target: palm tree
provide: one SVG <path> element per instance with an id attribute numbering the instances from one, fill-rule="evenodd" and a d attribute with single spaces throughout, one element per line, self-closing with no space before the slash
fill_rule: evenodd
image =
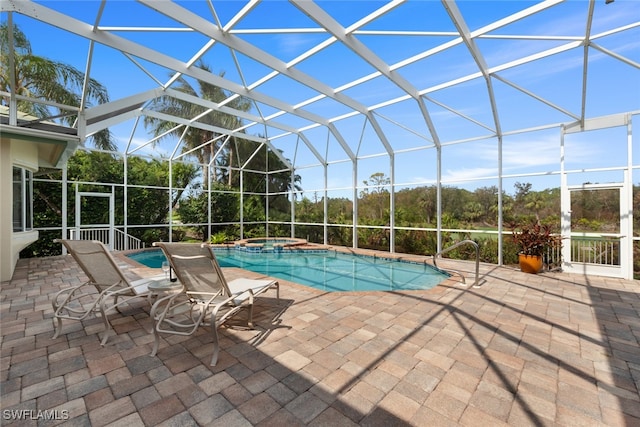
<path id="1" fill-rule="evenodd" d="M 231 166 L 238 168 L 250 158 L 252 159 L 246 164 L 246 168 L 257 171 L 280 171 L 270 173 L 263 179 L 260 175 L 254 174 L 248 174 L 244 179 L 244 187 L 250 192 L 263 192 L 268 189 L 269 193 L 276 193 L 292 191 L 295 193 L 303 189 L 298 185 L 301 181 L 300 175 L 296 174 L 292 176 L 289 171 L 282 172 L 287 167 L 276 153 L 269 151 L 265 145 L 257 147 L 255 142 L 238 138 L 235 142 L 233 150 L 228 153 L 228 156 L 223 156 L 224 160 Z M 240 183 L 238 177 L 231 174 L 232 170 L 229 169 L 228 174 L 222 173 L 221 180 L 226 180 L 229 186 L 239 187 Z M 259 151 L 255 154 L 256 149 Z"/>
<path id="2" fill-rule="evenodd" d="M 154 137 L 171 138 L 183 138 L 183 152 L 189 151 L 197 147 L 201 147 L 192 153 L 202 166 L 204 187 L 207 187 L 209 172 L 208 165 L 224 140 L 215 132 L 194 127 L 188 128 L 185 134 L 183 127 L 175 129 L 175 124 L 158 118 L 146 116 L 144 121 L 145 127 L 151 130 Z M 169 115 L 190 119 L 205 114 L 197 120 L 201 123 L 226 129 L 234 129 L 240 127 L 242 121 L 237 117 L 218 111 L 211 111 L 207 112 L 207 108 L 196 104 L 169 96 L 163 96 L 153 100 L 149 105 L 150 109 Z M 229 98 L 228 94 L 221 88 L 202 81 L 197 81 L 197 87 L 192 86 L 188 81 L 181 77 L 177 80 L 175 90 L 212 102 L 219 103 Z M 246 98 L 238 97 L 225 104 L 226 106 L 240 111 L 248 111 L 252 105 Z M 225 146 L 225 153 L 217 159 L 216 162 L 219 166 L 221 159 L 233 157 L 230 152 L 235 144 L 231 142 Z M 196 66 L 210 73 L 210 67 L 200 61 Z M 221 174 L 215 174 L 217 180 Z M 224 71 L 219 75 L 224 77 Z"/>
<path id="3" fill-rule="evenodd" d="M 144 122 L 145 126 L 155 137 L 166 138 L 182 138 L 183 144 L 182 153 L 196 149 L 191 153 L 202 166 L 203 187 L 207 188 L 209 180 L 209 163 L 214 159 L 214 168 L 212 181 L 236 188 L 240 188 L 240 177 L 233 171 L 245 165 L 248 169 L 265 172 L 285 169 L 284 164 L 276 154 L 267 150 L 266 146 L 259 146 L 253 141 L 239 137 L 232 136 L 217 157 L 213 158 L 226 138 L 215 132 L 194 127 L 190 127 L 185 131 L 183 127 L 176 127 L 175 123 L 153 117 L 147 116 Z M 148 108 L 169 115 L 188 119 L 199 117 L 197 122 L 230 130 L 240 128 L 242 124 L 241 118 L 218 111 L 209 111 L 206 107 L 169 96 L 163 96 L 153 100 Z M 270 194 L 278 194 L 270 200 L 270 205 L 276 210 L 285 211 L 288 206 L 288 197 L 282 193 L 290 190 L 297 191 L 302 189 L 297 185 L 301 179 L 299 175 L 293 176 L 288 172 L 269 173 L 267 177 L 261 174 L 251 173 L 246 174 L 243 181 L 243 191 L 261 193 L 266 191 L 268 186 Z M 182 77 L 176 80 L 175 90 L 209 101 L 217 103 L 228 100 L 230 95 L 221 88 L 198 80 L 194 86 Z M 251 101 L 238 96 L 224 105 L 239 111 L 248 111 L 251 107 Z M 265 197 L 251 196 L 252 202 L 261 213 L 265 211 Z M 210 67 L 200 61 L 196 65 L 203 70 L 210 72 Z M 223 71 L 219 76 L 225 76 Z"/>
<path id="4" fill-rule="evenodd" d="M 4 21 L 0 26 L 0 91 L 11 93 L 37 99 L 42 99 L 65 105 L 79 107 L 82 99 L 81 91 L 85 80 L 85 74 L 73 66 L 33 54 L 29 40 L 17 25 L 13 25 L 13 45 L 9 46 L 9 25 Z M 58 108 L 23 100 L 18 100 L 18 111 L 43 119 L 62 115 L 61 122 L 71 126 L 76 119 L 75 114 L 70 115 Z M 109 101 L 107 89 L 94 79 L 88 79 L 86 98 L 88 107 L 94 101 L 100 104 Z M 115 151 L 117 147 L 109 131 L 105 130 L 92 136 L 93 142 L 97 148 Z M 14 58 L 13 81 L 12 79 L 9 59 L 11 50 Z M 8 105 L 10 99 L 6 96 L 0 96 L 0 105 Z"/>
<path id="5" fill-rule="evenodd" d="M 540 224 L 540 211 L 544 208 L 546 204 L 546 200 L 541 192 L 532 192 L 526 195 L 525 202 L 525 207 L 533 211 L 536 219 L 536 223 Z"/>

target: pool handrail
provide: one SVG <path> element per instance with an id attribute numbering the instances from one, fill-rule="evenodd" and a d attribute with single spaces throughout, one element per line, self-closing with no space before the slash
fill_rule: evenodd
<path id="1" fill-rule="evenodd" d="M 452 250 L 458 247 L 466 244 L 470 244 L 474 246 L 476 255 L 475 258 L 475 280 L 473 286 L 477 288 L 480 287 L 479 282 L 479 245 L 475 241 L 467 239 L 456 243 L 433 255 L 433 262 L 435 267 L 437 267 L 436 260 L 438 256 L 442 256 L 443 254 Z M 466 284 L 466 280 L 464 275 L 457 271 L 451 270 L 451 271 L 460 275 L 464 284 Z"/>

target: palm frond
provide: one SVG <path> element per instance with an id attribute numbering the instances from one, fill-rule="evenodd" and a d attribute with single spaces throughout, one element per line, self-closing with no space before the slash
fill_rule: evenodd
<path id="1" fill-rule="evenodd" d="M 79 107 L 83 98 L 85 75 L 82 71 L 70 65 L 33 54 L 29 40 L 17 25 L 13 25 L 13 45 L 9 46 L 9 28 L 7 23 L 3 21 L 0 25 L 0 90 L 19 94 L 30 98 L 41 99 L 75 107 Z M 20 101 L 18 105 L 20 111 L 41 118 L 45 118 L 68 114 L 68 111 L 61 111 L 36 102 L 30 102 Z M 107 89 L 95 79 L 89 78 L 86 90 L 85 106 L 90 106 L 95 103 L 100 104 L 108 102 L 109 98 Z M 107 150 L 116 150 L 117 146 L 111 134 L 107 129 L 94 135 L 91 139 L 96 147 Z M 9 69 L 9 51 L 13 49 L 14 65 L 14 81 L 10 79 L 11 73 Z M 71 125 L 76 121 L 75 113 L 61 118 L 61 122 Z"/>

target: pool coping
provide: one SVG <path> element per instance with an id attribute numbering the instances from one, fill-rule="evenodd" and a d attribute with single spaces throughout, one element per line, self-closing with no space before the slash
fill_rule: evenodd
<path id="1" fill-rule="evenodd" d="M 233 247 L 244 247 L 252 249 L 263 249 L 266 242 L 272 241 L 274 250 L 281 250 L 293 247 L 304 246 L 308 244 L 307 239 L 283 237 L 254 237 L 233 241 Z"/>

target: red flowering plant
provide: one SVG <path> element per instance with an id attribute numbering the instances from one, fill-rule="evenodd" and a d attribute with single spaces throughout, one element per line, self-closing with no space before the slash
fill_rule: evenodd
<path id="1" fill-rule="evenodd" d="M 542 224 L 538 221 L 532 221 L 531 223 L 523 224 L 518 224 L 513 226 L 513 240 L 520 249 L 521 254 L 533 256 L 542 256 L 548 248 L 554 248 L 561 243 L 561 237 L 554 234 L 550 226 L 545 224 Z"/>

